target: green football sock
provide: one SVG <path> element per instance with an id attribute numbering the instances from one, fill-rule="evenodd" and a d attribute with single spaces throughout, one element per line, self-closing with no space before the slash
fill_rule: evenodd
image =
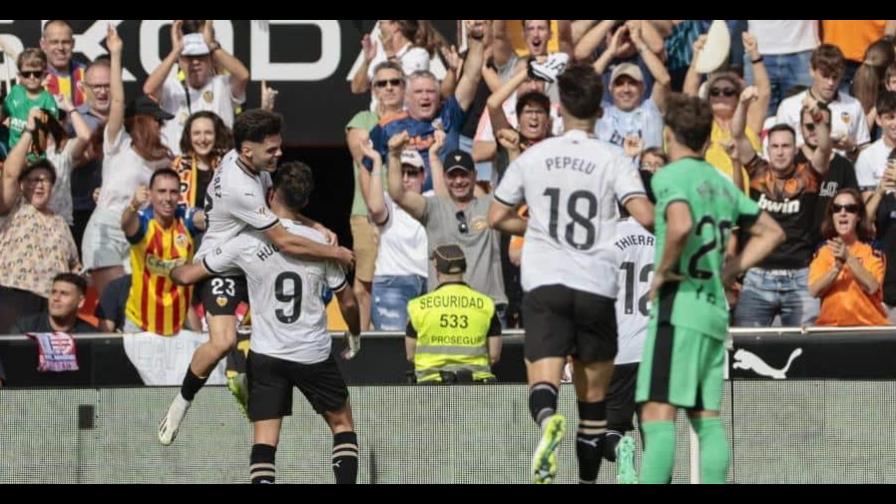
<path id="1" fill-rule="evenodd" d="M 723 426 L 719 417 L 705 417 L 691 420 L 691 424 L 699 437 L 701 482 L 707 484 L 725 484 L 730 462 L 729 449 Z"/>
<path id="2" fill-rule="evenodd" d="M 644 448 L 641 467 L 640 482 L 646 484 L 664 484 L 670 481 L 674 466 L 675 448 L 675 430 L 674 421 L 670 420 L 656 421 L 643 422 L 642 427 L 644 435 Z"/>

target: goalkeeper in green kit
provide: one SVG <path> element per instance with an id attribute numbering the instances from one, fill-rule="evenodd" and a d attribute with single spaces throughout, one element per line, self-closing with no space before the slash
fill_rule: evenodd
<path id="1" fill-rule="evenodd" d="M 641 483 L 667 483 L 671 479 L 675 455 L 675 414 L 678 407 L 687 410 L 690 421 L 699 438 L 701 481 L 705 483 L 725 483 L 730 460 L 726 436 L 719 415 L 723 385 L 724 345 L 728 327 L 728 308 L 724 287 L 731 284 L 738 275 L 762 259 L 784 240 L 783 232 L 777 223 L 722 174 L 703 159 L 702 154 L 710 139 L 713 119 L 709 102 L 674 94 L 669 100 L 665 120 L 664 139 L 671 162 L 653 177 L 652 188 L 657 199 L 655 221 L 657 267 L 651 288 L 652 308 L 636 387 L 636 402 L 642 405 L 641 416 L 645 447 L 640 476 Z M 727 241 L 735 229 L 747 230 L 747 241 L 740 255 L 728 258 L 723 268 Z"/>

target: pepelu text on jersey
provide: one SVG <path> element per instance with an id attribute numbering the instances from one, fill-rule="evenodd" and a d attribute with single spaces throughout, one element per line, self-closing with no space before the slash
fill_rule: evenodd
<path id="1" fill-rule="evenodd" d="M 262 262 L 275 255 L 273 254 L 279 253 L 279 249 L 272 243 L 269 243 L 257 251 L 256 255 Z"/>
<path id="2" fill-rule="evenodd" d="M 555 170 L 565 170 L 563 169 L 582 172 L 587 174 L 591 174 L 595 170 L 596 166 L 593 162 L 584 159 L 567 156 L 546 157 L 545 161 L 548 171 Z"/>
<path id="3" fill-rule="evenodd" d="M 795 214 L 800 212 L 801 205 L 799 199 L 780 201 L 773 201 L 767 198 L 765 194 L 762 194 L 758 202 L 758 207 L 769 212 L 769 213 L 786 214 Z"/>
<path id="4" fill-rule="evenodd" d="M 447 296 L 422 297 L 419 301 L 421 309 L 438 308 L 474 308 L 481 309 L 485 307 L 482 298 L 451 295 Z"/>

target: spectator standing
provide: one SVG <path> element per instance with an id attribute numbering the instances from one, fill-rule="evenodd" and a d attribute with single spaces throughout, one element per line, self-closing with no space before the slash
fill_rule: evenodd
<path id="1" fill-rule="evenodd" d="M 200 111 L 194 113 L 187 119 L 179 142 L 181 154 L 174 159 L 171 166 L 180 176 L 180 196 L 179 203 L 189 208 L 203 208 L 205 204 L 207 188 L 223 156 L 234 147 L 232 134 L 222 119 L 212 111 Z"/>
<path id="2" fill-rule="evenodd" d="M 19 144 L 12 150 L 3 167 L 2 189 L 0 193 L 0 214 L 9 216 L 0 226 L 0 263 L 0 334 L 7 333 L 10 326 L 17 318 L 41 312 L 47 308 L 47 301 L 52 289 L 52 281 L 58 273 L 78 272 L 81 268 L 76 247 L 69 228 L 63 219 L 49 208 L 56 176 L 55 169 L 50 161 L 42 159 L 26 165 L 26 154 L 28 142 Z M 22 136 L 26 139 L 36 134 L 36 120 L 41 111 L 35 108 L 29 115 Z"/>
<path id="3" fill-rule="evenodd" d="M 888 159 L 890 154 L 896 146 L 896 92 L 890 91 L 880 92 L 876 105 L 877 116 L 876 121 L 881 128 L 881 138 L 874 142 L 867 148 L 861 151 L 855 165 L 856 176 L 865 202 L 869 199 L 871 194 L 880 183 L 883 175 L 888 165 Z"/>
<path id="4" fill-rule="evenodd" d="M 46 84 L 47 89 L 51 95 L 67 98 L 76 108 L 84 104 L 87 98 L 82 84 L 86 77 L 87 64 L 73 60 L 73 51 L 75 44 L 72 27 L 66 20 L 50 20 L 44 26 L 40 43 L 40 48 L 46 55 L 49 64 L 47 68 L 49 73 Z"/>
<path id="5" fill-rule="evenodd" d="M 143 86 L 144 93 L 157 99 L 162 109 L 174 117 L 163 126 L 163 136 L 165 143 L 175 154 L 179 154 L 181 135 L 187 121 L 194 112 L 206 110 L 216 113 L 230 129 L 233 125 L 235 107 L 245 102 L 245 92 L 250 76 L 248 69 L 236 58 L 227 52 L 216 39 L 211 19 L 202 21 L 199 26 L 187 26 L 183 20 L 175 20 L 171 28 L 172 51 L 147 78 Z M 171 72 L 176 62 L 185 76 L 181 80 L 179 74 Z M 227 74 L 215 74 L 216 67 L 225 70 Z"/>
<path id="6" fill-rule="evenodd" d="M 428 269 L 427 259 L 428 249 L 426 231 L 421 224 L 386 195 L 383 185 L 382 160 L 372 146 L 364 145 L 364 154 L 373 160 L 368 197 L 371 221 L 379 231 L 379 243 L 372 289 L 371 318 L 375 329 L 381 331 L 403 331 L 407 324 L 407 307 L 410 300 L 426 293 Z M 409 150 L 402 153 L 398 163 L 389 166 L 388 170 L 400 170 L 402 183 L 404 191 L 420 194 L 425 176 L 423 161 L 416 150 Z M 430 149 L 431 161 L 434 165 L 440 163 L 437 152 L 444 139 L 444 133 L 436 132 L 436 141 Z M 397 160 L 390 156 L 390 162 Z"/>
<path id="7" fill-rule="evenodd" d="M 205 228 L 205 215 L 194 208 L 187 209 L 178 204 L 181 193 L 178 173 L 170 169 L 160 169 L 153 174 L 148 189 L 142 186 L 138 188 L 129 206 L 125 208 L 121 218 L 121 226 L 130 245 L 131 276 L 132 280 L 126 308 L 126 318 L 123 332 L 130 333 L 147 331 L 163 336 L 172 336 L 178 333 L 187 320 L 187 314 L 191 307 L 192 286 L 179 286 L 171 282 L 168 277 L 171 270 L 178 266 L 191 262 L 194 254 L 194 237 Z M 141 208 L 148 200 L 150 204 L 149 208 Z M 195 331 L 202 327 L 193 327 Z"/>
<path id="8" fill-rule="evenodd" d="M 888 309 L 888 317 L 891 322 L 896 322 L 896 150 L 892 150 L 887 161 L 888 165 L 881 178 L 879 183 L 867 201 L 867 207 L 866 212 L 869 218 L 874 220 L 879 249 L 886 254 L 886 270 L 883 282 L 883 291 L 884 301 Z"/>
<path id="9" fill-rule="evenodd" d="M 364 152 L 361 146 L 366 144 L 370 137 L 370 132 L 381 120 L 388 121 L 403 114 L 406 81 L 402 68 L 397 62 L 388 61 L 378 65 L 374 70 L 372 93 L 377 105 L 376 111 L 364 110 L 356 113 L 346 126 L 346 142 L 353 157 L 354 189 L 350 221 L 356 263 L 352 288 L 359 306 L 360 320 L 362 331 L 369 331 L 371 316 L 371 293 L 378 250 L 376 230 L 368 217 L 370 174 L 363 166 Z"/>
<path id="10" fill-rule="evenodd" d="M 840 91 L 847 92 L 852 84 L 854 75 L 863 61 L 865 52 L 871 44 L 887 35 L 892 36 L 896 35 L 896 21 L 878 20 L 822 20 L 823 43 L 836 46 L 841 50 L 845 58 L 844 72 L 843 77 L 839 84 Z"/>
<path id="11" fill-rule="evenodd" d="M 828 216 L 822 226 L 822 234 L 828 241 L 816 254 L 810 266 L 809 285 L 810 294 L 822 300 L 817 325 L 848 326 L 867 326 L 890 325 L 883 303 L 882 284 L 885 272 L 885 257 L 868 243 L 872 237 L 869 220 L 860 194 L 855 189 L 846 189 L 838 192 L 828 208 Z"/>
<path id="12" fill-rule="evenodd" d="M 794 86 L 811 86 L 812 78 L 809 72 L 812 51 L 819 45 L 818 20 L 747 20 L 748 30 L 756 39 L 761 57 L 769 77 L 771 95 L 766 116 L 775 114 L 779 104 Z M 755 84 L 752 69 L 752 56 L 744 54 L 744 77 L 748 84 Z"/>
<path id="13" fill-rule="evenodd" d="M 799 126 L 800 114 L 807 96 L 826 105 L 831 111 L 833 120 L 831 133 L 836 151 L 851 160 L 855 160 L 861 147 L 871 140 L 865 113 L 860 102 L 848 94 L 842 86 L 846 64 L 843 53 L 835 45 L 823 44 L 814 51 L 810 60 L 810 74 L 812 78 L 812 84 L 810 88 L 783 100 L 778 108 L 776 120 L 777 124 L 786 124 L 797 131 Z M 798 134 L 797 141 L 798 145 L 803 143 L 803 138 Z"/>
<path id="14" fill-rule="evenodd" d="M 875 106 L 879 92 L 885 90 L 885 79 L 886 71 L 896 60 L 896 54 L 892 41 L 880 40 L 870 45 L 866 52 L 862 63 L 858 68 L 851 86 L 850 92 L 862 105 L 872 137 L 876 138 L 875 126 L 876 112 Z"/>
<path id="15" fill-rule="evenodd" d="M 9 118 L 9 134 L 8 149 L 12 149 L 18 141 L 25 127 L 30 110 L 34 107 L 38 107 L 47 111 L 58 118 L 58 112 L 57 103 L 49 92 L 42 86 L 47 70 L 47 56 L 38 48 L 26 48 L 17 58 L 17 64 L 19 71 L 20 84 L 13 85 L 3 103 L 2 112 L 2 119 Z"/>
<path id="16" fill-rule="evenodd" d="M 111 101 L 109 118 L 104 131 L 103 183 L 97 202 L 97 207 L 87 224 L 82 244 L 82 255 L 85 271 L 90 273 L 93 285 L 100 297 L 108 282 L 125 274 L 123 265 L 127 257 L 129 245 L 121 228 L 121 216 L 139 185 L 148 185 L 154 170 L 169 167 L 173 156 L 162 140 L 161 123 L 174 117 L 163 110 L 147 96 L 138 97 L 125 108 L 121 61 L 123 44 L 115 29 L 110 26 L 107 31 L 107 43 L 111 56 Z"/>

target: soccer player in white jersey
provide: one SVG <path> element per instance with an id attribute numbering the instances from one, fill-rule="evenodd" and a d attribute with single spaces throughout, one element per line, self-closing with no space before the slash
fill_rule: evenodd
<path id="1" fill-rule="evenodd" d="M 607 424 L 605 397 L 617 350 L 617 335 L 614 303 L 617 293 L 618 254 L 612 245 L 616 234 L 617 204 L 621 204 L 636 220 L 649 228 L 653 223 L 653 207 L 646 197 L 640 177 L 630 162 L 591 135 L 601 110 L 602 81 L 590 66 L 573 65 L 558 78 L 565 133 L 533 145 L 509 166 L 495 193 L 489 217 L 491 226 L 501 231 L 526 237 L 522 255 L 523 318 L 526 324 L 525 346 L 531 415 L 542 430 L 542 438 L 534 454 L 531 467 L 534 483 L 550 483 L 557 473 L 557 448 L 565 432 L 565 417 L 556 413 L 560 380 L 567 354 L 574 358 L 574 381 L 578 403 L 579 423 L 576 448 L 581 482 L 595 481 Z M 514 209 L 524 200 L 529 204 L 529 221 L 524 221 Z"/>
<path id="2" fill-rule="evenodd" d="M 301 216 L 302 222 L 315 228 L 326 236 L 330 244 L 322 243 L 288 232 L 266 205 L 265 195 L 270 183 L 270 172 L 276 169 L 281 153 L 281 139 L 282 118 L 279 114 L 259 109 L 246 111 L 236 119 L 233 132 L 236 149 L 225 155 L 208 189 L 205 205 L 208 228 L 195 257 L 196 263 L 232 239 L 246 227 L 262 232 L 282 252 L 306 259 L 335 260 L 345 266 L 351 265 L 354 256 L 350 250 L 336 245 L 335 235 L 321 225 Z M 239 272 L 224 271 L 199 285 L 200 295 L 208 318 L 209 340 L 196 349 L 181 388 L 159 425 L 158 438 L 163 445 L 170 445 L 174 440 L 180 425 L 196 393 L 204 384 L 210 372 L 236 343 L 236 308 L 241 301 L 247 301 L 245 279 Z"/>
<path id="3" fill-rule="evenodd" d="M 649 317 L 649 293 L 654 266 L 655 236 L 622 209 L 613 245 L 620 254 L 620 266 L 617 277 L 619 292 L 615 303 L 618 337 L 618 351 L 614 363 L 614 370 L 606 398 L 607 410 L 607 426 L 602 457 L 617 464 L 617 483 L 637 483 L 637 473 L 634 467 L 635 444 L 633 439 L 624 434 L 635 429 L 632 420 L 636 412 L 635 389 Z M 650 172 L 640 171 L 641 177 L 650 201 L 654 202 L 650 189 Z"/>
<path id="4" fill-rule="evenodd" d="M 333 289 L 350 332 L 349 347 L 342 357 L 352 358 L 360 348 L 360 330 L 359 313 L 352 288 L 348 288 L 342 268 L 333 261 L 307 261 L 281 252 L 264 231 L 246 229 L 237 239 L 221 243 L 203 258 L 201 264 L 190 264 L 175 269 L 171 275 L 176 283 L 191 283 L 238 268 L 246 274 L 249 297 L 253 312 L 253 332 L 247 364 L 249 391 L 248 413 L 254 427 L 254 440 L 250 462 L 250 475 L 252 483 L 273 483 L 275 479 L 275 456 L 283 416 L 292 415 L 292 386 L 298 387 L 318 413 L 324 417 L 333 434 L 332 467 L 338 483 L 355 483 L 358 469 L 358 447 L 346 385 L 331 353 L 331 339 L 327 331 L 326 308 L 320 296 L 324 288 Z M 302 163 L 286 163 L 276 171 L 269 200 L 271 210 L 288 233 L 320 243 L 324 243 L 324 235 L 297 221 L 310 196 L 313 180 L 310 168 Z"/>

